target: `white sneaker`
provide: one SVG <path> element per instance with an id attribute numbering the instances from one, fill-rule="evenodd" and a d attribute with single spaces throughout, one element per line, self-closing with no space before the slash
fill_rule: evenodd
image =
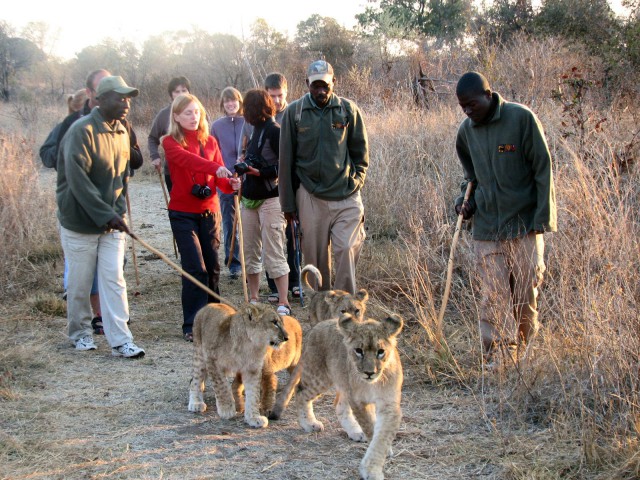
<path id="1" fill-rule="evenodd" d="M 92 336 L 86 335 L 79 339 L 75 341 L 75 349 L 80 351 L 95 350 L 97 349 Z"/>
<path id="2" fill-rule="evenodd" d="M 112 348 L 112 354 L 113 356 L 129 358 L 140 358 L 145 355 L 145 351 L 141 348 L 137 346 L 132 342 L 128 342 L 120 346 Z"/>

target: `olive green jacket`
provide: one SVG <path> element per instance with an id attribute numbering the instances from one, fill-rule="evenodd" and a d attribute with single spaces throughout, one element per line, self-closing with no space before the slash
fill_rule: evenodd
<path id="1" fill-rule="evenodd" d="M 130 150 L 129 137 L 126 130 L 118 120 L 113 126 L 109 125 L 101 114 L 98 106 L 87 115 L 74 122 L 63 138 L 57 161 L 57 184 L 56 197 L 58 208 L 57 216 L 63 227 L 74 232 L 92 234 L 108 231 L 107 223 L 117 215 L 124 218 L 126 211 L 126 197 L 128 179 Z"/>
<path id="2" fill-rule="evenodd" d="M 470 203 L 475 210 L 473 217 L 473 238 L 479 240 L 502 240 L 515 238 L 531 232 L 552 232 L 557 230 L 557 216 L 551 157 L 541 124 L 533 112 L 525 106 L 503 100 L 497 93 L 492 94 L 499 103 L 492 119 L 486 123 L 478 124 L 467 117 L 461 124 L 458 130 L 456 145 L 457 154 L 464 170 L 465 180 L 461 186 L 463 193 L 469 180 L 476 184 Z M 462 204 L 463 199 L 461 195 L 456 201 L 456 205 Z"/>
<path id="3" fill-rule="evenodd" d="M 309 193 L 323 200 L 343 200 L 363 187 L 369 162 L 368 139 L 362 116 L 356 104 L 349 100 L 332 94 L 327 105 L 322 109 L 316 106 L 310 95 L 306 94 L 301 98 L 289 104 L 282 119 L 280 140 L 279 177 L 279 193 L 282 212 L 296 212 L 295 191 L 301 183 Z M 299 119 L 295 113 L 300 112 Z"/>

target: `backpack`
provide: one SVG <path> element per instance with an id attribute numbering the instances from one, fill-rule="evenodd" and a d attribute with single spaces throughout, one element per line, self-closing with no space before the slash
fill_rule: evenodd
<path id="1" fill-rule="evenodd" d="M 58 123 L 51 131 L 48 135 L 45 141 L 39 150 L 39 155 L 44 166 L 48 168 L 56 168 L 57 164 L 57 155 L 58 151 L 57 146 L 57 140 L 62 124 L 63 123 Z"/>

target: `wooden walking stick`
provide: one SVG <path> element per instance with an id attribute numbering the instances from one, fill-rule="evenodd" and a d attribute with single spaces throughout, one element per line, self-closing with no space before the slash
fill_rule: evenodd
<path id="1" fill-rule="evenodd" d="M 169 203 L 168 196 L 166 188 L 161 172 L 157 169 L 156 170 L 157 172 L 159 177 L 162 188 L 167 210 L 169 209 Z M 178 258 L 178 254 L 176 242 L 175 238 L 172 233 L 174 252 L 176 259 Z"/>
<path id="2" fill-rule="evenodd" d="M 227 263 L 227 268 L 230 268 L 230 266 L 234 258 L 233 251 L 235 247 L 235 240 L 237 228 L 239 213 L 238 215 L 238 210 L 234 210 L 234 219 L 232 228 L 231 241 L 229 251 L 229 257 Z"/>
<path id="3" fill-rule="evenodd" d="M 458 215 L 456 226 L 449 256 L 447 274 L 444 293 L 436 326 L 440 341 L 442 338 L 442 328 L 444 316 L 450 292 L 452 278 L 454 254 L 458 240 L 463 220 L 462 210 Z M 463 204 L 469 200 L 473 186 L 473 182 L 470 181 L 467 186 L 463 202 Z"/>
<path id="4" fill-rule="evenodd" d="M 243 290 L 245 302 L 249 302 L 249 297 L 248 295 L 247 284 L 244 251 L 243 246 L 243 237 L 242 220 L 240 216 L 240 212 L 239 199 L 241 195 L 241 186 L 234 197 L 234 201 L 237 223 L 238 227 L 239 247 L 240 259 L 242 275 L 242 280 Z M 236 176 L 238 174 L 233 174 Z"/>
<path id="5" fill-rule="evenodd" d="M 135 243 L 132 235 L 132 243 L 131 247 L 135 273 L 136 282 L 136 286 L 139 286 L 140 284 L 136 253 L 135 248 Z M 130 230 L 133 230 L 133 224 L 129 194 L 127 188 L 126 197 L 127 210 L 129 214 L 129 218 Z M 139 295 L 139 292 L 135 292 L 136 295 Z"/>
<path id="6" fill-rule="evenodd" d="M 139 242 L 150 251 L 155 254 L 182 275 L 188 279 L 211 296 L 215 298 L 221 302 L 234 308 L 237 307 L 225 299 L 185 271 L 179 266 L 173 262 L 164 254 L 141 239 L 133 233 L 128 233 L 131 237 Z"/>

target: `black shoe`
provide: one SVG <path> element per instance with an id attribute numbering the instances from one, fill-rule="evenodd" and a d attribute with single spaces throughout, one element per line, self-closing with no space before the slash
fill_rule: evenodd
<path id="1" fill-rule="evenodd" d="M 183 337 L 185 341 L 189 342 L 193 342 L 193 335 L 190 331 L 189 333 L 184 333 Z"/>

